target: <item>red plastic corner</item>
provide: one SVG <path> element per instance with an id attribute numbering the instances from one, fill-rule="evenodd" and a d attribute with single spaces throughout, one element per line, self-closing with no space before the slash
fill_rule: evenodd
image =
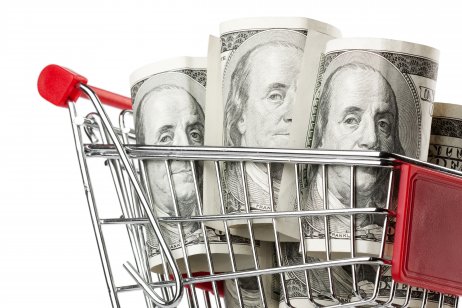
<path id="1" fill-rule="evenodd" d="M 400 184 L 398 196 L 398 205 L 394 249 L 392 263 L 392 276 L 395 281 L 418 287 L 454 295 L 462 295 L 462 178 L 410 164 L 403 164 L 400 169 Z"/>
<path id="2" fill-rule="evenodd" d="M 41 72 L 38 79 L 38 91 L 43 98 L 57 106 L 63 107 L 67 107 L 69 101 L 74 102 L 78 99 L 82 92 L 77 87 L 78 83 L 86 84 L 88 79 L 70 70 L 60 66 L 52 64 L 45 67 Z"/>

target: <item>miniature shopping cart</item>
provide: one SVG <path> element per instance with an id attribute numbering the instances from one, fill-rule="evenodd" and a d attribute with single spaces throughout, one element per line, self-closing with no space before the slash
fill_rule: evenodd
<path id="1" fill-rule="evenodd" d="M 457 295 L 462 295 L 462 211 L 462 172 L 457 171 L 397 155 L 378 152 L 299 150 L 206 147 L 169 147 L 137 145 L 133 131 L 128 123 L 131 112 L 131 99 L 87 85 L 87 79 L 63 67 L 51 64 L 41 72 L 38 82 L 39 92 L 45 99 L 58 106 L 68 108 L 87 201 L 112 306 L 121 307 L 120 298 L 122 293 L 132 293 L 138 290 L 146 307 L 174 307 L 180 305 L 215 307 L 226 306 L 222 298 L 224 281 L 235 287 L 237 304 L 242 307 L 246 305 L 240 280 L 254 276 L 261 307 L 270 306 L 270 300 L 262 282 L 265 277 L 273 277 L 279 286 L 278 302 L 293 306 L 287 279 L 289 273 L 299 273 L 306 286 L 303 296 L 317 306 L 343 307 L 360 306 L 409 307 L 442 306 L 455 307 L 459 304 Z M 257 162 L 267 166 L 269 182 L 271 184 L 271 164 L 276 163 L 290 164 L 294 171 L 298 198 L 296 210 L 283 212 L 273 210 L 262 212 L 249 211 L 248 203 L 244 212 L 228 214 L 223 204 L 222 183 L 222 162 L 233 162 L 245 168 L 244 162 Z M 191 163 L 199 209 L 198 216 L 180 217 L 176 202 L 176 217 L 156 217 L 151 206 L 153 197 L 146 193 L 146 172 L 141 162 L 149 159 L 164 161 L 172 195 L 175 201 L 169 162 L 179 160 Z M 346 166 L 351 172 L 350 208 L 330 209 L 326 203 L 322 210 L 303 210 L 300 204 L 301 171 L 312 165 L 321 167 L 325 194 L 328 171 L 331 166 Z M 316 259 L 307 257 L 304 241 L 299 242 L 302 259 L 300 263 L 290 265 L 284 264 L 278 232 L 278 219 L 289 218 L 296 222 L 302 237 L 302 221 L 308 217 L 324 219 L 325 249 L 324 258 Z M 355 169 L 366 168 L 382 168 L 386 173 L 387 202 L 383 208 L 357 208 L 355 202 Z M 128 262 L 122 265 L 136 283 L 120 285 L 115 281 L 106 242 L 105 233 L 107 224 L 126 228 L 134 264 Z M 359 215 L 372 215 L 384 221 L 379 251 L 373 256 L 358 255 L 354 236 L 355 218 Z M 122 211 L 113 218 L 100 218 L 96 200 L 98 194 L 92 181 L 90 163 L 104 161 L 105 168 L 110 170 L 111 181 L 102 184 L 108 187 L 113 186 L 119 204 L 113 207 Z M 221 210 L 220 215 L 203 215 L 195 165 L 204 161 L 212 163 L 217 177 Z M 203 262 L 208 266 L 208 272 L 192 273 L 188 263 L 188 254 L 181 228 L 183 222 L 200 222 L 205 253 Z M 218 221 L 223 224 L 231 268 L 229 272 L 218 272 L 214 269 L 208 237 L 205 227 L 207 221 Z M 247 221 L 252 251 L 253 269 L 238 269 L 235 262 L 233 237 L 227 222 L 237 219 Z M 271 219 L 274 231 L 274 266 L 261 267 L 253 234 L 253 223 L 260 219 Z M 335 258 L 330 245 L 328 218 L 337 216 L 348 217 L 351 225 L 350 250 L 346 256 Z M 185 269 L 182 273 L 163 236 L 161 226 L 166 223 L 176 224 L 178 228 Z M 146 231 L 148 227 L 154 231 L 163 259 L 163 272 L 159 274 L 151 273 L 146 245 Z M 335 289 L 335 268 L 351 269 L 351 295 L 348 301 L 340 297 Z M 366 265 L 376 268 L 376 276 L 368 293 L 360 292 L 360 280 L 357 269 Z M 319 297 L 310 280 L 310 274 L 322 270 L 327 273 L 327 291 L 322 294 L 325 302 L 316 301 Z M 96 111 L 84 116 L 78 113 L 75 101 L 80 97 L 89 98 Z M 121 109 L 118 127 L 113 126 L 101 102 Z M 393 242 L 393 255 L 387 255 L 385 249 L 389 242 Z M 390 276 L 384 278 L 385 272 L 391 272 Z M 247 183 L 243 178 L 245 191 Z"/>

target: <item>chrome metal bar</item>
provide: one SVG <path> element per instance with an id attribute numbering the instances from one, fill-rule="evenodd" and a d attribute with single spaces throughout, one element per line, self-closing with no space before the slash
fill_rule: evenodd
<path id="1" fill-rule="evenodd" d="M 159 225 L 154 216 L 152 211 L 147 203 L 147 199 L 137 179 L 120 142 L 117 136 L 114 132 L 110 121 L 98 98 L 92 89 L 84 84 L 80 84 L 79 86 L 82 91 L 89 97 L 98 113 L 119 154 L 123 164 L 126 169 L 131 181 L 132 182 L 143 207 L 155 232 L 159 236 L 158 240 L 162 250 L 164 250 L 167 261 L 172 270 L 175 281 L 175 293 L 171 301 L 167 301 L 159 297 L 142 278 L 132 265 L 127 262 L 124 266 L 133 278 L 142 286 L 144 290 L 158 306 L 165 307 L 175 307 L 180 301 L 184 291 L 182 285 L 181 275 L 177 265 L 165 241 L 162 237 Z"/>
<path id="2" fill-rule="evenodd" d="M 273 217 L 272 222 L 274 234 L 274 240 L 276 256 L 277 263 L 278 267 L 283 266 L 282 261 L 279 234 L 277 230 L 277 223 L 275 218 Z M 276 212 L 274 204 L 273 186 L 271 174 L 271 163 L 266 164 L 267 169 L 268 189 L 268 193 L 269 195 L 271 212 Z M 287 289 L 284 277 L 284 274 L 280 273 L 281 289 L 284 302 L 290 307 L 290 303 L 289 298 L 287 294 Z"/>
<path id="3" fill-rule="evenodd" d="M 161 291 L 163 298 L 169 299 L 171 298 L 170 289 L 172 288 L 166 287 L 165 287 L 161 289 Z M 161 274 L 157 274 L 157 279 L 159 282 L 166 281 L 168 280 L 165 280 L 163 275 Z M 163 263 L 164 264 L 165 264 L 164 260 Z M 152 282 L 151 283 L 152 285 Z"/>
<path id="4" fill-rule="evenodd" d="M 444 304 L 444 294 L 440 293 L 439 298 L 438 304 L 438 308 L 442 308 Z"/>
<path id="5" fill-rule="evenodd" d="M 154 205 L 154 199 L 152 195 L 152 191 L 151 191 L 145 167 L 145 161 L 138 161 L 139 163 L 140 179 L 144 186 L 148 200 L 149 204 Z M 161 281 L 169 281 L 169 271 L 165 256 L 162 250 L 160 250 L 160 254 L 162 266 L 163 273 L 159 276 Z M 173 296 L 173 290 L 170 288 L 163 288 L 162 291 L 162 296 L 167 299 L 171 299 Z M 148 268 L 150 268 L 149 262 L 149 258 L 147 255 Z M 149 224 L 149 220 L 146 218 L 147 224 Z M 146 232 L 152 232 L 147 229 Z M 159 219 L 159 217 L 156 218 Z M 146 252 L 147 254 L 147 249 Z"/>
<path id="6" fill-rule="evenodd" d="M 249 201 L 247 181 L 246 172 L 244 166 L 244 162 L 240 162 L 239 165 L 240 165 L 241 179 L 243 186 L 244 197 L 245 211 L 246 213 L 250 213 L 250 205 Z M 247 223 L 249 235 L 252 251 L 252 255 L 255 269 L 259 269 L 259 262 L 257 253 L 256 249 L 255 240 L 253 229 L 253 222 L 249 219 Z M 264 289 L 262 281 L 262 277 L 257 276 L 257 282 L 260 293 L 260 297 L 263 308 L 266 308 L 267 306 Z"/>
<path id="7" fill-rule="evenodd" d="M 329 206 L 328 201 L 328 189 L 327 174 L 327 170 L 326 165 L 322 164 L 322 172 L 323 202 L 323 210 L 327 210 Z M 330 252 L 330 236 L 329 230 L 328 217 L 324 215 L 324 227 L 325 237 L 326 257 L 326 261 L 330 261 L 331 257 Z M 328 273 L 329 285 L 329 290 L 331 295 L 335 298 L 334 290 L 333 279 L 331 268 L 327 268 Z"/>
<path id="8" fill-rule="evenodd" d="M 329 151 L 303 150 L 293 150 L 249 148 L 241 148 L 193 147 L 180 147 L 125 145 L 124 148 L 128 156 L 135 159 L 184 160 L 231 161 L 235 162 L 246 161 L 265 163 L 271 162 L 276 163 L 324 164 L 349 165 L 377 166 L 388 167 L 393 166 L 396 162 L 393 158 L 383 157 L 383 153 L 378 152 Z M 97 157 L 118 158 L 118 154 L 111 145 L 85 145 L 85 152 L 88 157 Z M 350 152 L 357 154 L 353 156 Z"/>
<path id="9" fill-rule="evenodd" d="M 120 128 L 113 128 L 97 97 L 89 87 L 80 84 L 80 89 L 88 95 L 102 118 L 99 122 L 89 118 L 77 123 L 77 114 L 73 104 L 69 104 L 72 126 L 84 187 L 112 306 L 119 307 L 118 292 L 143 289 L 145 293 L 148 307 L 155 305 L 171 308 L 180 302 L 183 291 L 182 284 L 190 286 L 187 299 L 191 307 L 199 306 L 194 288 L 196 283 L 211 282 L 214 290 L 217 307 L 221 306 L 216 282 L 231 279 L 235 282 L 240 306 L 244 306 L 238 279 L 249 277 L 256 277 L 258 281 L 263 305 L 267 306 L 261 278 L 262 275 L 280 274 L 284 301 L 290 305 L 285 284 L 284 273 L 288 272 L 301 271 L 305 272 L 308 299 L 312 300 L 309 271 L 316 269 L 327 269 L 329 275 L 330 291 L 335 299 L 335 285 L 331 269 L 340 266 L 350 266 L 353 274 L 353 292 L 359 294 L 357 267 L 365 264 L 377 267 L 374 290 L 371 296 L 356 302 L 335 305 L 330 307 L 349 307 L 378 302 L 379 286 L 383 266 L 390 266 L 390 262 L 384 259 L 384 254 L 387 237 L 387 227 L 391 218 L 395 213 L 391 209 L 394 181 L 394 168 L 403 162 L 415 164 L 453 175 L 462 176 L 461 172 L 412 159 L 399 155 L 376 152 L 240 148 L 204 147 L 170 147 L 129 145 L 129 139 L 135 139 L 135 135 L 121 121 Z M 189 161 L 195 173 L 194 162 L 207 160 L 215 162 L 222 211 L 220 215 L 203 215 L 200 195 L 196 175 L 194 174 L 196 196 L 200 210 L 196 217 L 180 217 L 170 172 L 168 171 L 171 191 L 178 217 L 168 217 L 157 219 L 148 205 L 152 204 L 152 200 L 136 179 L 132 163 L 142 164 L 144 158 L 165 161 L 168 170 L 170 160 L 178 160 Z M 160 243 L 166 281 L 152 282 L 145 246 L 144 231 L 145 225 L 151 224 L 160 242 L 164 240 L 160 232 L 159 223 L 171 223 L 178 224 L 188 277 L 183 279 L 178 273 L 178 268 L 167 246 Z M 103 236 L 102 227 L 106 224 L 126 224 L 137 267 L 137 271 L 129 264 L 124 265 L 139 285 L 119 287 L 115 286 Z M 124 217 L 115 219 L 99 219 L 86 161 L 86 157 L 106 157 L 116 186 L 117 195 L 122 206 Z M 355 190 L 356 178 L 355 169 L 367 166 L 389 169 L 388 193 L 385 208 L 367 208 L 356 209 L 356 197 Z M 293 163 L 296 171 L 297 197 L 297 206 L 300 212 L 276 212 L 274 208 L 274 199 L 271 175 L 271 163 Z M 356 257 L 355 225 L 358 214 L 383 215 L 384 221 L 380 251 L 376 258 L 368 258 Z M 226 213 L 221 185 L 219 165 L 221 161 L 240 162 L 245 194 L 245 213 L 231 214 Z M 317 211 L 301 211 L 298 164 L 320 164 L 323 169 L 323 183 L 324 209 Z M 267 164 L 271 212 L 251 212 L 249 203 L 244 160 Z M 197 222 L 201 223 L 210 275 L 202 277 L 191 277 L 186 247 L 181 226 L 183 222 Z M 283 266 L 276 218 L 297 218 L 299 225 L 303 265 Z M 210 244 L 207 237 L 205 221 L 223 220 L 232 267 L 232 273 L 214 274 Z M 328 188 L 327 166 L 342 165 L 350 167 L 350 208 L 330 210 L 327 196 Z M 255 244 L 253 231 L 254 219 L 272 219 L 278 268 L 260 269 Z M 303 217 L 323 217 L 325 225 L 325 239 L 327 262 L 306 263 L 306 250 L 302 222 Z M 227 221 L 246 219 L 252 246 L 255 269 L 238 271 Z M 329 218 L 334 215 L 349 215 L 351 232 L 350 241 L 350 259 L 338 260 L 330 260 L 331 250 L 329 236 Z M 82 144 L 81 129 L 86 127 L 99 130 L 102 136 L 99 140 L 105 144 L 99 145 Z M 403 307 L 407 307 L 412 301 L 412 287 L 408 286 Z M 393 280 L 389 298 L 385 306 L 392 303 L 397 286 Z M 424 307 L 432 297 L 428 290 L 424 290 L 421 306 Z M 448 300 L 444 294 L 439 294 L 438 307 L 443 307 Z M 203 292 L 205 307 L 211 307 L 210 294 Z M 125 146 L 121 146 L 118 136 L 122 136 Z M 155 293 L 161 287 L 162 297 Z M 170 269 L 174 277 L 172 282 L 169 277 Z M 108 145 L 111 138 L 115 145 Z M 454 300 L 457 307 L 458 298 Z"/>
<path id="10" fill-rule="evenodd" d="M 426 288 L 423 293 L 423 295 L 422 302 L 420 307 L 423 308 L 426 306 L 428 298 L 428 291 Z M 456 306 L 457 308 L 457 305 Z"/>
<path id="11" fill-rule="evenodd" d="M 92 222 L 94 232 L 102 265 L 107 287 L 109 292 L 110 301 L 113 308 L 120 308 L 119 300 L 117 295 L 111 268 L 101 227 L 95 200 L 88 170 L 88 168 L 82 145 L 82 133 L 75 121 L 77 114 L 75 106 L 73 103 L 69 103 L 68 107 L 77 155 L 81 172 L 83 184 Z"/>
<path id="12" fill-rule="evenodd" d="M 212 308 L 211 302 L 210 299 L 209 292 L 205 291 L 203 291 L 203 295 L 204 299 L 205 308 Z M 215 296 L 216 298 L 216 295 Z"/>
<path id="13" fill-rule="evenodd" d="M 198 185 L 195 162 L 190 160 L 190 167 L 191 167 L 195 190 L 197 204 L 197 208 L 199 216 L 203 216 L 203 205 L 201 196 L 199 192 L 199 185 Z M 207 262 L 210 275 L 214 275 L 214 268 L 212 259 L 212 255 L 209 242 L 206 228 L 203 222 L 201 222 L 201 227 L 204 238 L 204 243 L 206 254 Z M 221 302 L 218 295 L 218 287 L 216 282 L 212 282 L 212 287 L 215 299 L 216 307 L 221 308 Z M 210 298 L 208 292 L 204 292 L 204 299 L 206 299 L 206 303 L 207 307 L 211 307 L 210 302 Z"/>
<path id="14" fill-rule="evenodd" d="M 224 225 L 225 235 L 228 247 L 228 251 L 229 253 L 232 272 L 237 272 L 236 262 L 234 254 L 234 250 L 232 244 L 228 224 L 225 219 L 223 222 Z M 217 179 L 217 185 L 219 194 L 221 214 L 226 216 L 226 210 L 224 204 L 224 200 L 222 187 L 220 167 L 218 160 L 215 163 L 215 172 Z M 234 282 L 238 299 L 239 304 L 240 308 L 244 306 L 242 295 L 237 278 L 234 278 Z"/>
<path id="15" fill-rule="evenodd" d="M 385 210 L 389 211 L 391 206 L 393 195 L 393 191 L 395 175 L 395 171 L 391 168 L 389 175 L 388 185 L 387 190 L 387 198 L 385 206 Z M 386 216 L 384 218 L 384 222 L 382 234 L 382 244 L 380 248 L 379 256 L 382 257 L 384 253 L 386 242 L 387 230 L 389 222 L 389 218 L 390 217 Z"/>
<path id="16" fill-rule="evenodd" d="M 394 298 L 394 295 L 396 291 L 397 285 L 397 283 L 393 280 L 390 288 L 390 292 L 388 300 L 384 303 L 384 306 L 388 306 L 389 305 L 393 302 Z"/>
<path id="17" fill-rule="evenodd" d="M 144 275 L 144 279 L 149 283 L 153 283 L 146 247 L 146 240 L 144 234 L 144 225 L 136 225 L 131 227 L 134 235 L 137 250 L 133 252 L 139 260 L 139 268 Z M 127 194 L 130 198 L 131 212 L 134 214 L 129 218 L 142 217 L 141 208 L 134 189 L 126 175 L 122 170 L 122 177 L 126 186 Z M 119 115 L 119 125 L 123 144 L 129 144 L 131 140 L 137 139 L 136 138 L 134 131 L 127 127 L 127 116 L 132 115 L 132 111 L 124 110 Z M 147 308 L 154 308 L 153 302 L 145 295 L 145 300 Z M 137 164 L 138 168 L 135 167 L 135 171 L 139 171 L 139 166 L 142 162 L 139 160 L 130 160 L 133 165 Z M 163 298 L 169 298 L 165 289 L 161 290 Z M 147 195 L 149 204 L 153 204 L 148 193 Z M 119 162 L 119 168 L 121 168 Z"/>
<path id="18" fill-rule="evenodd" d="M 183 278 L 183 284 L 188 285 L 216 281 L 220 281 L 243 278 L 257 276 L 270 275 L 289 272 L 311 270 L 318 269 L 331 268 L 341 266 L 351 266 L 351 264 L 386 265 L 391 265 L 389 261 L 373 257 L 358 257 L 354 259 L 343 259 L 327 261 L 322 261 L 313 263 L 285 266 L 274 268 L 269 268 L 254 270 L 245 270 L 219 274 L 196 277 L 188 278 Z M 117 287 L 117 292 L 122 292 L 138 290 L 141 289 L 136 285 L 132 285 L 128 286 Z M 173 282 L 169 281 L 168 282 L 154 283 L 150 284 L 154 288 L 160 288 L 173 285 Z"/>
<path id="19" fill-rule="evenodd" d="M 355 166 L 351 166 L 350 169 L 350 208 L 356 208 L 356 191 L 355 189 L 356 185 L 356 171 Z M 356 252 L 355 254 L 356 249 L 355 224 L 356 217 L 354 215 L 350 215 L 350 257 L 355 259 Z M 356 297 L 359 293 L 358 290 L 357 277 L 356 266 L 352 264 L 351 268 L 352 272 L 352 287 L 353 293 Z"/>
<path id="20" fill-rule="evenodd" d="M 338 308 L 355 307 L 363 307 L 366 305 L 374 304 L 376 303 L 375 300 L 371 299 L 365 299 L 367 300 L 363 300 L 347 303 L 327 306 L 330 308 Z"/>
<path id="21" fill-rule="evenodd" d="M 301 197 L 299 177 L 299 165 L 295 163 L 294 167 L 294 171 L 296 187 L 296 196 L 297 210 L 299 213 L 302 212 L 301 205 Z M 300 246 L 302 253 L 302 258 L 303 264 L 307 264 L 306 255 L 307 251 L 306 251 L 304 235 L 302 223 L 302 217 L 298 217 L 298 222 L 300 239 Z M 310 301 L 313 302 L 313 298 L 310 284 L 309 275 L 309 271 L 305 270 L 304 275 L 307 291 L 307 296 Z"/>
<path id="22" fill-rule="evenodd" d="M 188 278 L 192 277 L 188 254 L 185 242 L 183 231 L 182 223 L 178 223 L 177 228 L 180 241 L 181 249 L 183 254 L 183 258 L 187 276 Z M 174 188 L 171 172 L 170 161 L 166 159 L 165 164 L 166 172 L 174 209 L 175 216 L 180 216 L 180 212 L 176 196 L 175 187 Z M 191 285 L 190 288 L 186 290 L 188 294 L 188 299 L 190 299 L 189 307 L 198 307 L 198 301 L 197 299 L 195 285 Z"/>
<path id="23" fill-rule="evenodd" d="M 107 165 L 110 170 L 114 185 L 118 198 L 121 210 L 124 217 L 135 217 L 130 211 L 129 201 L 129 197 L 126 190 L 124 186 L 124 180 L 122 176 L 122 171 L 119 160 L 107 160 Z M 126 225 L 127 232 L 137 268 L 140 271 L 142 267 L 142 262 L 140 258 L 138 253 L 139 249 L 134 229 L 136 227 L 131 225 Z M 99 115 L 94 113 L 90 113 L 86 118 L 90 120 L 95 124 L 94 128 L 98 128 L 99 134 L 99 139 L 102 143 L 107 144 L 109 143 L 107 132 L 104 128 L 102 124 L 101 119 Z M 146 280 L 147 278 L 146 271 L 142 271 Z"/>
<path id="24" fill-rule="evenodd" d="M 283 218 L 318 217 L 344 215 L 373 214 L 376 215 L 387 215 L 394 216 L 395 212 L 394 211 L 381 208 L 356 208 L 354 209 L 346 208 L 340 209 L 315 210 L 295 211 L 265 212 L 241 213 L 231 213 L 223 215 L 209 215 L 185 217 L 158 217 L 157 220 L 161 223 L 197 222 L 218 221 L 240 220 L 253 219 L 262 219 Z M 149 223 L 149 220 L 145 218 L 134 218 L 130 219 L 120 218 L 109 218 L 100 220 L 102 224 L 145 224 Z"/>
<path id="25" fill-rule="evenodd" d="M 162 265 L 163 275 L 161 276 L 163 281 L 167 282 L 170 281 L 169 276 L 169 269 L 166 261 L 165 254 L 161 251 L 160 253 Z M 165 288 L 161 290 L 166 290 L 167 296 L 165 298 L 169 299 L 173 297 L 173 292 L 172 288 L 168 288 L 168 289 Z"/>
<path id="26" fill-rule="evenodd" d="M 407 288 L 406 294 L 404 302 L 402 306 L 403 308 L 407 308 L 409 305 L 411 300 L 412 292 L 412 287 L 408 285 Z"/>
<path id="27" fill-rule="evenodd" d="M 379 288 L 380 284 L 379 284 L 382 271 L 382 266 L 378 264 L 375 278 L 373 294 L 371 295 L 370 299 L 375 301 L 379 294 Z M 385 206 L 385 210 L 389 210 L 391 203 L 394 175 L 393 169 L 391 169 L 389 175 L 388 187 L 387 194 L 387 198 Z M 380 259 L 384 257 L 384 251 L 386 243 L 386 239 L 388 223 L 388 217 L 385 217 L 383 229 L 382 230 L 380 251 L 378 256 Z"/>
<path id="28" fill-rule="evenodd" d="M 118 135 L 121 135 L 126 134 L 129 138 L 134 140 L 136 138 L 135 134 L 133 130 L 129 130 L 129 131 L 125 133 L 122 129 L 117 127 L 113 127 L 114 132 Z M 85 127 L 91 128 L 94 129 L 99 129 L 95 123 L 90 120 L 85 118 L 83 121 L 82 125 Z"/>

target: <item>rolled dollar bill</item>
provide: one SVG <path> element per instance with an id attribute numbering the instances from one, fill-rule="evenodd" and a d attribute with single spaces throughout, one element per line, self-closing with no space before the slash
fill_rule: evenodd
<path id="1" fill-rule="evenodd" d="M 303 83 L 315 83 L 314 96 L 308 113 L 295 113 L 293 122 L 303 122 L 304 131 L 296 131 L 291 136 L 299 145 L 301 140 L 305 140 L 305 148 L 338 150 L 377 151 L 393 152 L 426 161 L 430 134 L 432 103 L 436 82 L 438 63 L 438 51 L 430 47 L 401 41 L 378 39 L 336 39 L 327 43 L 326 50 L 319 67 L 319 77 L 315 80 L 303 80 Z M 305 241 L 310 253 L 325 252 L 325 237 L 329 236 L 331 252 L 350 253 L 350 216 L 344 216 L 329 217 L 329 234 L 325 234 L 323 217 L 306 218 L 303 224 Z M 356 167 L 355 172 L 355 199 L 356 207 L 385 207 L 387 192 L 388 170 L 380 168 Z M 327 209 L 350 208 L 350 166 L 327 166 L 326 176 L 327 194 Z M 356 252 L 360 254 L 376 254 L 379 250 L 382 234 L 383 217 L 364 215 L 357 215 L 355 224 Z M 310 166 L 302 180 L 302 207 L 306 210 L 322 210 L 324 206 L 324 189 L 320 166 Z M 293 166 L 284 170 L 283 184 L 284 188 L 283 204 L 288 211 L 296 208 L 295 187 Z M 288 232 L 295 237 L 299 231 L 296 224 L 286 221 L 285 227 L 281 232 Z"/>
<path id="2" fill-rule="evenodd" d="M 317 63 L 327 41 L 339 36 L 339 30 L 327 24 L 306 18 L 248 18 L 229 21 L 220 25 L 220 58 L 221 64 L 219 82 L 213 85 L 216 96 L 211 102 L 220 102 L 221 110 L 217 110 L 214 125 L 207 126 L 206 133 L 207 145 L 218 145 L 232 147 L 282 148 L 288 147 L 289 131 L 292 121 L 295 99 L 302 63 L 307 58 L 316 60 L 312 63 Z M 277 210 L 282 168 L 281 164 L 270 164 L 270 175 L 267 165 L 247 162 L 242 167 L 240 163 L 224 163 L 223 168 L 223 202 L 228 213 L 235 213 Z M 274 240 L 271 223 L 271 219 L 265 220 L 258 219 L 253 221 L 253 229 L 256 240 Z M 207 213 L 218 213 L 219 201 L 214 193 L 216 186 L 206 184 L 206 200 L 205 209 Z M 238 220 L 230 223 L 233 235 L 248 236 L 247 221 Z M 310 46 L 308 56 L 304 58 L 305 46 Z M 280 240 L 290 240 L 288 237 Z M 272 188 L 270 192 L 270 181 Z"/>
<path id="3" fill-rule="evenodd" d="M 231 308 L 248 307 L 261 308 L 266 307 L 273 308 L 278 307 L 279 303 L 279 286 L 276 282 L 273 275 L 261 275 L 259 283 L 257 276 L 254 276 L 238 279 L 238 287 L 236 288 L 236 280 L 226 280 L 224 284 L 224 300 L 226 307 Z M 260 269 L 270 268 L 275 266 L 274 259 L 275 252 L 273 242 L 262 242 L 261 247 L 258 252 L 259 266 Z"/>
<path id="4" fill-rule="evenodd" d="M 410 287 L 401 283 L 393 282 L 391 274 L 391 266 L 382 267 L 379 277 L 378 285 L 376 285 L 377 266 L 362 265 L 356 267 L 356 277 L 357 293 L 354 292 L 354 282 L 352 275 L 351 267 L 347 266 L 337 266 L 331 268 L 331 274 L 334 293 L 330 293 L 330 278 L 327 269 L 323 269 L 309 270 L 305 277 L 305 272 L 288 272 L 284 274 L 289 301 L 292 307 L 309 307 L 314 305 L 319 306 L 331 306 L 340 303 L 344 304 L 357 302 L 366 299 L 370 299 L 377 287 L 377 294 L 376 303 L 380 305 L 387 302 L 392 305 L 397 306 L 403 306 L 406 302 L 408 307 L 416 308 L 423 307 L 437 307 L 440 300 L 440 294 L 429 290 L 425 290 L 421 288 Z M 282 243 L 283 265 L 303 264 L 302 258 L 297 243 Z M 455 296 L 445 295 L 442 301 L 444 307 L 455 307 L 456 300 Z M 307 257 L 305 262 L 309 263 L 318 262 L 319 259 L 312 257 Z M 306 279 L 309 281 L 309 291 L 311 295 L 311 301 L 309 300 Z M 281 308 L 286 306 L 281 296 L 279 300 Z M 426 304 L 422 306 L 423 300 L 426 300 Z"/>
<path id="5" fill-rule="evenodd" d="M 291 144 L 299 146 L 303 143 L 305 148 L 333 150 L 380 151 L 397 153 L 426 161 L 430 136 L 432 103 L 436 81 L 438 65 L 438 51 L 430 47 L 399 41 L 379 39 L 338 39 L 329 41 L 319 66 L 319 76 L 313 80 L 304 80 L 299 82 L 315 84 L 310 106 L 303 106 L 308 112 L 294 114 L 294 126 L 300 129 L 291 133 Z M 306 251 L 301 251 L 296 243 L 282 243 L 285 266 L 300 263 L 304 252 L 309 262 L 317 262 L 326 258 L 326 236 L 328 240 L 332 258 L 350 256 L 351 217 L 339 216 L 329 216 L 326 235 L 324 217 L 307 217 L 302 224 L 303 238 Z M 313 298 L 317 301 L 338 301 L 346 303 L 368 298 L 373 292 L 378 271 L 378 266 L 361 265 L 355 267 L 355 280 L 351 267 L 333 267 L 330 271 L 324 270 L 310 271 L 308 278 Z M 303 210 L 323 210 L 326 203 L 328 209 L 350 208 L 351 204 L 350 166 L 327 166 L 325 174 L 318 165 L 309 166 L 301 181 L 301 205 Z M 387 196 L 388 171 L 382 168 L 356 167 L 354 193 L 356 207 L 385 207 Z M 358 214 L 355 218 L 355 254 L 378 256 L 382 239 L 384 218 Z M 286 210 L 297 209 L 293 166 L 284 170 L 282 194 L 280 204 L 286 206 Z M 304 301 L 308 293 L 306 278 L 302 273 L 287 273 L 288 284 L 292 286 L 289 290 L 302 290 L 288 295 L 292 301 Z M 281 232 L 290 232 L 295 237 L 299 231 L 298 225 L 289 219 L 281 219 L 285 227 Z M 357 282 L 359 293 L 354 293 L 353 281 Z M 387 278 L 382 276 L 381 285 Z"/>
<path id="6" fill-rule="evenodd" d="M 443 103 L 435 103 L 433 113 L 429 151 L 428 154 L 428 161 L 435 164 L 445 167 L 460 171 L 462 171 L 462 105 Z"/>
<path id="7" fill-rule="evenodd" d="M 147 145 L 186 146 L 202 146 L 204 141 L 206 75 L 207 58 L 180 57 L 141 67 L 132 74 L 130 79 L 137 143 Z M 197 194 L 202 195 L 202 167 L 199 162 L 195 164 L 197 178 L 195 184 L 192 167 L 189 161 L 170 161 L 170 176 L 164 161 L 144 160 L 143 165 L 146 177 L 146 188 L 151 198 L 154 212 L 159 217 L 167 217 L 178 216 L 187 217 L 200 215 Z M 225 235 L 221 232 L 208 227 L 204 235 L 200 222 L 185 222 L 181 225 L 182 239 L 179 232 L 178 224 L 166 223 L 161 224 L 162 233 L 179 265 L 180 269 L 185 272 L 185 260 L 182 246 L 184 242 L 191 272 L 208 272 L 211 266 L 205 261 L 206 247 L 203 240 L 206 235 L 210 246 L 214 271 L 230 271 L 230 259 Z M 151 271 L 161 272 L 163 267 L 163 259 L 159 249 L 157 238 L 148 226 L 148 252 Z M 233 241 L 236 261 L 245 264 L 251 264 L 249 240 L 235 237 Z M 169 175 L 171 179 L 173 191 L 169 184 Z"/>

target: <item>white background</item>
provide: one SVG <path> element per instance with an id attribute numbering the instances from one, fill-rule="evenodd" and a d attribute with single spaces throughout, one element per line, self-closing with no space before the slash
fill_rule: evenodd
<path id="1" fill-rule="evenodd" d="M 45 102 L 37 93 L 36 82 L 40 70 L 48 64 L 55 63 L 71 68 L 89 78 L 90 84 L 129 96 L 128 77 L 131 71 L 144 64 L 179 55 L 206 56 L 208 34 L 218 34 L 218 23 L 227 19 L 252 16 L 304 16 L 328 22 L 340 28 L 345 36 L 385 37 L 431 45 L 441 50 L 436 101 L 461 103 L 462 41 L 462 9 L 457 6 L 458 1 L 295 1 L 254 1 L 248 0 L 210 1 L 85 1 L 31 1 L 1 1 L 0 8 L 0 83 L 2 97 L 0 162 L 0 307 L 106 307 L 110 306 L 85 199 L 74 148 L 67 110 Z"/>

